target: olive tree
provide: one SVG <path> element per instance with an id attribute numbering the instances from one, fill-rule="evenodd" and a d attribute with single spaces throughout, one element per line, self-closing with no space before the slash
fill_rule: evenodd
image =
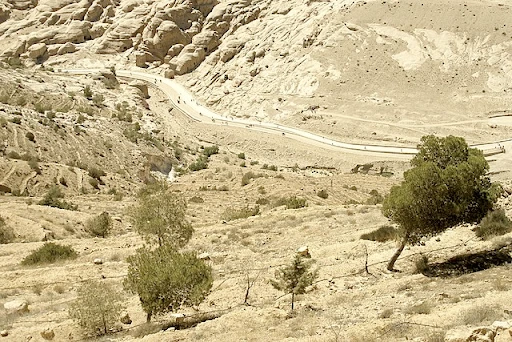
<path id="1" fill-rule="evenodd" d="M 70 317 L 78 323 L 85 331 L 99 335 L 104 335 L 112 328 L 119 318 L 121 313 L 124 309 L 121 295 L 109 283 L 96 281 L 89 281 L 82 284 L 78 291 L 78 297 L 71 305 L 69 311 Z"/>
<path id="2" fill-rule="evenodd" d="M 411 161 L 412 168 L 404 173 L 404 179 L 400 185 L 393 187 L 384 201 L 382 210 L 383 214 L 398 225 L 401 239 L 398 249 L 392 257 L 387 266 L 388 270 L 394 270 L 394 265 L 407 243 L 418 243 L 422 237 L 434 236 L 455 225 L 464 222 L 478 222 L 491 209 L 498 198 L 502 188 L 496 183 L 492 183 L 487 175 L 489 166 L 480 150 L 469 147 L 463 138 L 451 136 L 440 138 L 430 135 L 422 138 L 418 146 L 419 152 Z"/>
<path id="3" fill-rule="evenodd" d="M 275 288 L 286 293 L 291 293 L 291 308 L 293 311 L 294 307 L 295 295 L 305 293 L 307 286 L 311 285 L 318 275 L 316 270 L 311 271 L 312 261 L 305 261 L 301 255 L 297 254 L 291 264 L 281 269 L 276 271 L 276 280 L 271 280 L 271 285 Z"/>
<path id="4" fill-rule="evenodd" d="M 211 267 L 196 257 L 195 253 L 191 252 L 180 253 L 170 245 L 164 245 L 153 250 L 144 247 L 138 250 L 136 254 L 128 258 L 129 267 L 127 276 L 124 281 L 125 289 L 138 295 L 143 309 L 146 313 L 148 323 L 154 314 L 170 312 L 175 312 L 183 306 L 191 306 L 200 304 L 209 292 L 213 284 Z"/>
<path id="5" fill-rule="evenodd" d="M 137 205 L 131 208 L 131 214 L 136 231 L 145 237 L 149 243 L 157 242 L 158 246 L 169 244 L 177 248 L 183 247 L 191 238 L 193 231 L 191 224 L 186 219 L 186 202 L 183 196 L 176 192 L 171 192 L 166 182 L 159 182 L 147 186 L 139 192 Z"/>

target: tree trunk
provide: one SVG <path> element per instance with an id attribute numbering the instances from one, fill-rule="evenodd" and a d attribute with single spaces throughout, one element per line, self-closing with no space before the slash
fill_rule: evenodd
<path id="1" fill-rule="evenodd" d="M 394 265 L 398 258 L 401 254 L 407 243 L 409 236 L 409 235 L 410 234 L 406 233 L 403 238 L 401 242 L 399 247 L 395 253 L 392 257 L 387 266 L 387 269 L 390 271 L 395 271 L 394 266 Z"/>
<path id="2" fill-rule="evenodd" d="M 291 306 L 292 312 L 294 309 L 294 301 L 295 293 L 292 292 Z"/>
<path id="3" fill-rule="evenodd" d="M 146 322 L 149 323 L 151 321 L 152 313 L 153 312 L 148 312 L 146 318 Z"/>

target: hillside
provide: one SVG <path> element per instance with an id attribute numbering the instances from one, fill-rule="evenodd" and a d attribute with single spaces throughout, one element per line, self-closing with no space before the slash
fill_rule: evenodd
<path id="1" fill-rule="evenodd" d="M 511 233 L 485 240 L 475 236 L 476 225 L 462 224 L 405 249 L 396 265 L 400 272 L 387 272 L 386 265 L 396 249 L 396 240 L 381 242 L 360 239 L 362 235 L 391 224 L 382 214 L 382 197 L 403 180 L 410 156 L 387 153 L 345 152 L 277 131 L 272 133 L 194 119 L 175 106 L 157 82 L 145 82 L 122 76 L 120 70 L 145 72 L 172 78 L 195 94 L 196 101 L 229 118 L 244 118 L 289 126 L 343 142 L 413 148 L 425 134 L 462 136 L 471 144 L 494 142 L 505 152 L 488 157 L 491 180 L 501 182 L 505 190 L 497 204 L 512 218 L 512 22 L 512 5 L 504 0 L 439 1 L 257 0 L 0 0 L 0 228 L 14 232 L 0 247 L 0 341 L 41 341 L 49 339 L 43 331 L 54 331 L 53 341 L 370 341 L 512 341 Z M 206 313 L 219 316 L 183 330 L 161 329 L 176 320 L 175 315 L 158 315 L 150 325 L 136 295 L 121 292 L 131 324 L 117 322 L 114 331 L 103 337 L 86 336 L 67 313 L 81 283 L 97 279 L 121 291 L 128 268 L 127 258 L 145 244 L 133 227 L 132 215 L 138 191 L 147 183 L 165 179 L 187 202 L 187 217 L 196 231 L 185 250 L 203 254 L 213 271 L 214 286 L 205 301 L 197 306 L 180 310 L 188 318 Z M 307 247 L 319 276 L 305 294 L 296 296 L 296 310 L 290 312 L 290 297 L 270 286 L 277 269 L 290 262 L 300 247 Z M 48 241 L 73 247 L 78 258 L 46 265 L 22 266 L 24 258 Z M 89 221 L 106 211 L 113 220 L 112 232 L 105 238 L 94 236 L 89 229 Z M 12 313 L 3 306 L 17 299 L 27 302 L 28 312 Z M 289 210 L 285 203 L 295 196 L 305 201 L 305 206 Z M 46 205 L 51 194 L 64 205 L 60 208 Z M 86 75 L 66 73 L 66 69 L 94 70 Z M 219 152 L 205 158 L 205 149 L 217 146 Z M 419 272 L 427 259 L 430 269 Z M 241 209 L 256 213 L 238 216 Z M 246 301 L 247 284 L 253 282 Z"/>

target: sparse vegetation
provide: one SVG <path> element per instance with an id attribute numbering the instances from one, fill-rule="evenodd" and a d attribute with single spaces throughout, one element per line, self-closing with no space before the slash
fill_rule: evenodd
<path id="1" fill-rule="evenodd" d="M 214 146 L 205 147 L 203 150 L 203 154 L 208 158 L 212 155 L 220 153 L 219 152 L 219 150 L 218 146 L 214 145 Z"/>
<path id="2" fill-rule="evenodd" d="M 246 156 L 245 158 L 245 153 L 242 152 L 240 153 L 236 156 L 240 159 L 244 159 L 245 161 Z"/>
<path id="3" fill-rule="evenodd" d="M 39 205 L 54 207 L 67 210 L 77 210 L 78 208 L 77 206 L 60 199 L 64 198 L 64 195 L 58 185 L 55 185 L 50 188 L 41 201 L 38 202 Z"/>
<path id="4" fill-rule="evenodd" d="M 31 132 L 27 132 L 25 135 L 25 136 L 29 141 L 34 142 L 35 142 L 35 137 L 33 133 Z"/>
<path id="5" fill-rule="evenodd" d="M 242 176 L 242 186 L 248 185 L 250 183 L 251 179 L 254 179 L 262 177 L 266 177 L 266 175 L 261 173 L 258 174 L 251 171 L 247 172 Z"/>
<path id="6" fill-rule="evenodd" d="M 84 97 L 88 99 L 92 99 L 93 93 L 89 85 L 88 85 L 84 87 L 83 91 Z"/>
<path id="7" fill-rule="evenodd" d="M 204 203 L 204 199 L 201 197 L 198 196 L 194 196 L 190 198 L 188 202 L 191 203 L 195 203 L 199 204 L 200 203 Z"/>
<path id="8" fill-rule="evenodd" d="M 190 239 L 193 233 L 193 229 L 190 223 L 186 219 L 186 202 L 182 195 L 175 192 L 171 192 L 167 184 L 163 182 L 147 185 L 138 195 L 138 202 L 136 206 L 132 207 L 130 211 L 136 231 L 144 237 L 148 242 L 152 243 L 156 242 L 160 247 L 166 243 L 171 244 L 177 248 L 183 247 Z"/>
<path id="9" fill-rule="evenodd" d="M 9 243 L 13 241 L 15 237 L 14 232 L 11 227 L 9 227 L 6 223 L 5 219 L 1 216 L 0 217 L 0 244 L 5 244 Z"/>
<path id="10" fill-rule="evenodd" d="M 213 283 L 211 267 L 207 265 L 192 252 L 179 253 L 176 249 L 168 245 L 163 245 L 152 251 L 146 248 L 139 249 L 135 255 L 128 258 L 129 267 L 127 276 L 124 282 L 125 289 L 138 295 L 143 309 L 147 315 L 148 323 L 154 315 L 169 312 L 175 312 L 183 306 L 197 305 L 202 302 L 209 292 Z"/>
<path id="11" fill-rule="evenodd" d="M 247 207 L 240 208 L 238 209 L 230 207 L 225 210 L 221 216 L 222 219 L 228 221 L 239 219 L 246 218 L 253 216 L 258 215 L 260 211 L 258 204 L 257 206 L 253 207 L 245 206 Z"/>
<path id="12" fill-rule="evenodd" d="M 105 238 L 110 232 L 113 226 L 113 222 L 108 212 L 104 212 L 99 215 L 93 218 L 86 221 L 85 226 L 86 229 L 91 235 Z"/>
<path id="13" fill-rule="evenodd" d="M 389 225 L 384 225 L 369 233 L 362 234 L 360 238 L 363 240 L 367 240 L 380 242 L 384 242 L 392 240 L 395 240 L 398 236 L 398 231 L 393 227 Z"/>
<path id="14" fill-rule="evenodd" d="M 98 335 L 106 335 L 115 325 L 124 307 L 122 303 L 122 297 L 120 293 L 114 289 L 112 285 L 106 282 L 92 281 L 88 281 L 81 285 L 78 290 L 78 297 L 71 305 L 69 311 L 70 317 L 89 334 Z"/>
<path id="15" fill-rule="evenodd" d="M 59 261 L 74 259 L 79 255 L 76 252 L 72 247 L 60 245 L 52 242 L 47 242 L 41 247 L 37 249 L 22 260 L 21 264 L 26 266 L 31 265 L 36 265 L 52 263 Z"/>
<path id="16" fill-rule="evenodd" d="M 481 322 L 486 322 L 490 323 L 496 320 L 501 320 L 502 316 L 499 306 L 495 305 L 476 305 L 464 311 L 459 314 L 459 323 L 463 325 L 475 325 L 483 323 Z"/>
<path id="17" fill-rule="evenodd" d="M 475 234 L 479 237 L 485 239 L 506 234 L 512 231 L 512 222 L 506 215 L 505 211 L 502 209 L 497 209 L 499 210 L 490 211 L 482 220 L 475 230 Z"/>
<path id="18" fill-rule="evenodd" d="M 304 294 L 308 286 L 312 285 L 313 281 L 317 278 L 318 274 L 316 270 L 312 271 L 311 270 L 312 261 L 305 261 L 303 257 L 297 254 L 290 265 L 276 271 L 276 280 L 271 280 L 271 284 L 276 289 L 292 295 L 291 302 L 291 308 L 293 311 L 294 307 L 295 295 Z"/>
<path id="19" fill-rule="evenodd" d="M 321 190 L 317 192 L 317 196 L 323 199 L 327 199 L 329 195 L 328 196 L 328 192 L 324 189 Z"/>
<path id="20" fill-rule="evenodd" d="M 288 197 L 282 197 L 276 200 L 273 205 L 275 207 L 285 205 L 287 210 L 288 209 L 297 209 L 302 208 L 307 206 L 307 202 L 306 199 L 297 197 L 298 196 L 292 196 Z"/>
<path id="21" fill-rule="evenodd" d="M 208 167 L 208 161 L 206 157 L 202 156 L 200 156 L 196 161 L 189 165 L 189 169 L 192 171 L 197 171 L 201 170 L 209 168 Z"/>

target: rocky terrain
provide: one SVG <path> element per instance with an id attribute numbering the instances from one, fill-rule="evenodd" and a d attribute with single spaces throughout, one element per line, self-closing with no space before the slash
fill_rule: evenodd
<path id="1" fill-rule="evenodd" d="M 160 331 L 160 323 L 175 319 L 167 314 L 148 325 L 136 296 L 125 293 L 124 302 L 132 324 L 118 323 L 118 330 L 102 340 L 185 341 L 512 341 L 511 263 L 463 275 L 437 277 L 415 274 L 417 258 L 425 254 L 431 263 L 443 262 L 454 256 L 510 245 L 511 234 L 485 241 L 475 237 L 474 226 L 461 225 L 406 249 L 397 263 L 400 273 L 385 272 L 385 264 L 395 251 L 395 243 L 360 240 L 360 236 L 388 223 L 374 194 L 386 195 L 391 186 L 400 182 L 408 160 L 387 155 L 338 153 L 281 135 L 197 122 L 182 114 L 155 85 L 116 76 L 116 69 L 145 71 L 173 78 L 190 89 L 200 101 L 225 116 L 280 123 L 348 142 L 414 147 L 424 134 L 461 135 L 470 143 L 501 142 L 508 152 L 490 157 L 491 175 L 508 189 L 498 203 L 512 216 L 510 152 L 512 97 L 512 9 L 506 1 L 443 1 L 187 0 L 80 0 L 0 0 L 0 218 L 16 233 L 13 242 L 0 245 L 0 341 L 87 340 L 68 314 L 69 305 L 76 299 L 78 285 L 88 279 L 102 279 L 120 290 L 128 265 L 125 259 L 144 243 L 131 227 L 130 208 L 140 187 L 153 179 L 170 179 L 173 190 L 182 192 L 188 203 L 187 215 L 196 231 L 187 249 L 206 254 L 214 273 L 213 291 L 201 305 L 181 311 L 189 318 L 205 312 L 221 316 L 188 329 Z M 316 283 L 297 299 L 295 314 L 289 312 L 290 299 L 269 285 L 276 269 L 291 260 L 299 247 L 307 246 L 320 274 Z M 78 253 L 76 260 L 36 267 L 21 266 L 22 259 L 49 240 L 72 246 Z M 113 232 L 106 238 L 92 237 L 86 228 L 87 220 L 107 211 L 113 219 Z M 59 187 L 75 211 L 38 205 L 54 185 Z M 206 146 L 219 145 L 219 154 L 210 156 L 206 170 L 186 171 Z M 308 206 L 296 210 L 272 205 L 276 199 L 294 195 L 307 200 Z M 226 221 L 226 212 L 259 203 L 259 215 Z M 98 69 L 89 76 L 65 74 L 60 69 Z M 254 281 L 246 304 L 244 298 L 248 281 Z M 242 180 L 248 171 L 258 175 L 245 184 Z"/>

